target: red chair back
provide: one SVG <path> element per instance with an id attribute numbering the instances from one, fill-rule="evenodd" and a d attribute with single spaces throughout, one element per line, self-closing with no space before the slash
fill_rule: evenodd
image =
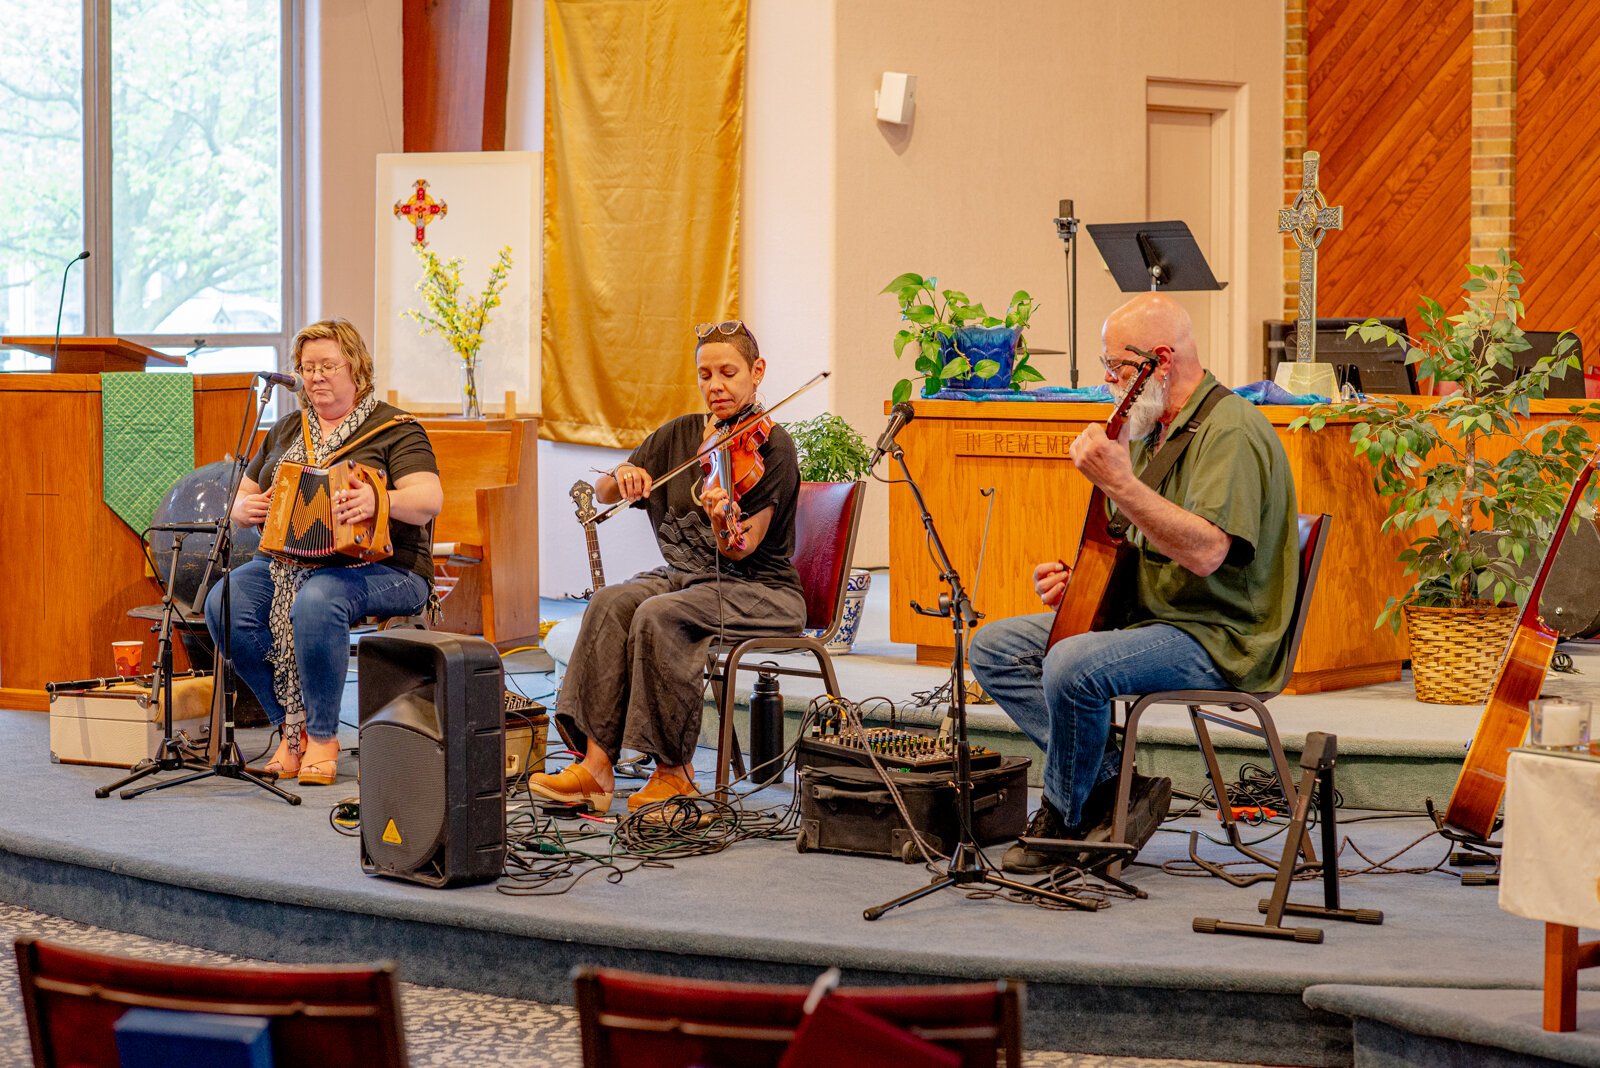
<path id="1" fill-rule="evenodd" d="M 37 1067 L 116 1068 L 120 1064 L 113 1028 L 123 1013 L 134 1007 L 269 1017 L 275 1065 L 316 1065 L 320 1068 L 403 1068 L 407 1065 L 393 965 L 259 967 L 244 965 L 221 967 L 164 963 L 80 950 L 23 937 L 15 943 L 21 990 Z"/>
<path id="2" fill-rule="evenodd" d="M 809 987 L 722 982 L 647 975 L 610 969 L 580 968 L 574 975 L 585 1068 L 618 1068 L 647 1064 L 655 1068 L 688 1068 L 695 1065 L 714 1065 L 718 1068 L 771 1068 L 778 1064 L 802 1017 Z M 831 995 L 959 1054 L 964 1068 L 993 1068 L 1003 1053 L 1005 1066 L 1020 1066 L 1022 985 L 1009 981 L 915 987 L 840 988 Z"/>
<path id="3" fill-rule="evenodd" d="M 845 593 L 864 494 L 864 484 L 860 481 L 847 483 L 801 483 L 796 509 L 795 548 L 792 560 L 798 572 L 806 606 L 806 628 L 831 631 L 837 624 L 845 603 Z"/>
<path id="4" fill-rule="evenodd" d="M 1287 685 L 1292 673 L 1308 616 L 1323 553 L 1332 524 L 1332 517 L 1327 514 L 1301 514 L 1297 517 L 1300 554 L 1299 565 L 1299 581 L 1288 639 L 1288 646 L 1283 676 L 1268 696 L 1275 696 Z"/>

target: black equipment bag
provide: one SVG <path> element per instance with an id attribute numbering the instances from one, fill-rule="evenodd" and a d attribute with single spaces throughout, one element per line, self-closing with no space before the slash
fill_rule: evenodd
<path id="1" fill-rule="evenodd" d="M 896 858 L 911 864 L 923 859 L 885 783 L 874 768 L 836 765 L 801 768 L 799 775 L 801 821 L 796 850 L 848 853 Z M 1032 761 L 1025 757 L 1008 756 L 996 767 L 973 772 L 974 836 L 980 845 L 1012 840 L 1024 832 L 1027 816 L 1027 771 Z M 914 826 L 931 848 L 949 855 L 959 838 L 959 813 L 953 772 L 889 772 Z"/>

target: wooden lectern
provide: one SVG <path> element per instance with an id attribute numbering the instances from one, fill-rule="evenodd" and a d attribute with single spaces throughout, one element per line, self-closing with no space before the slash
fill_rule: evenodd
<path id="1" fill-rule="evenodd" d="M 0 598 L 0 708 L 46 710 L 45 683 L 114 675 L 112 641 L 147 641 L 146 665 L 153 653 L 148 621 L 128 618 L 128 609 L 161 600 L 160 585 L 147 574 L 139 536 L 103 502 L 102 413 L 100 374 L 0 373 L 0 528 L 0 564 L 5 576 L 5 596 Z M 220 374 L 194 377 L 195 465 L 218 460 L 234 450 L 250 399 L 253 375 Z"/>
<path id="2" fill-rule="evenodd" d="M 171 356 L 137 343 L 116 337 L 63 336 L 59 340 L 59 354 L 56 336 L 0 336 L 0 348 L 16 348 L 52 359 L 51 371 L 60 374 L 95 374 L 101 372 L 145 371 L 148 361 L 153 360 L 181 367 L 186 366 L 185 357 Z"/>

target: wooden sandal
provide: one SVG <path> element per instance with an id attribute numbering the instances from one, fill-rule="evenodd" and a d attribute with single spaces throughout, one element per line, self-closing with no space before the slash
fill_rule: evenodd
<path id="1" fill-rule="evenodd" d="M 330 785 L 335 782 L 338 774 L 338 760 L 339 748 L 337 739 L 330 739 L 332 755 L 318 759 L 312 757 L 313 746 L 325 750 L 329 745 L 316 742 L 308 738 L 299 771 L 298 781 L 301 786 Z"/>
<path id="2" fill-rule="evenodd" d="M 556 774 L 535 774 L 529 778 L 527 786 L 530 793 L 550 800 L 568 804 L 579 804 L 587 806 L 592 812 L 601 813 L 609 809 L 613 801 L 614 791 L 607 791 L 602 788 L 591 772 L 580 763 L 574 763 Z"/>

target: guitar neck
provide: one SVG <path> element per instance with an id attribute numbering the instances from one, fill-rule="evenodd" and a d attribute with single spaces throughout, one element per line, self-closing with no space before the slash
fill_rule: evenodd
<path id="1" fill-rule="evenodd" d="M 592 589 L 597 591 L 605 587 L 605 581 L 597 533 L 595 526 L 592 522 L 584 525 Z"/>

